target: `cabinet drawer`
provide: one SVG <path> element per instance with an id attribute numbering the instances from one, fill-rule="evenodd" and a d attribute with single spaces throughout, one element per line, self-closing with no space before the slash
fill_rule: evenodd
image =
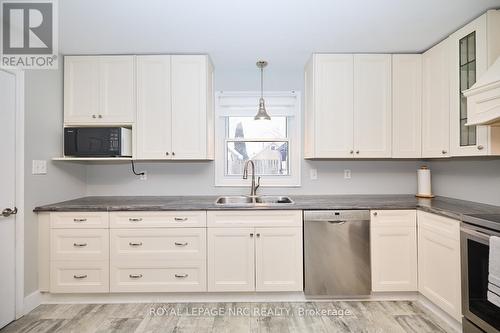
<path id="1" fill-rule="evenodd" d="M 454 240 L 460 240 L 460 221 L 445 217 L 436 214 L 420 211 L 419 210 L 417 214 L 418 224 L 418 229 L 422 228 L 439 234 L 443 236 L 448 237 Z"/>
<path id="2" fill-rule="evenodd" d="M 125 264 L 112 264 L 110 268 L 111 272 L 110 286 L 111 292 L 195 292 L 206 291 L 206 261 L 193 261 L 173 262 L 143 261 L 137 262 L 131 261 Z"/>
<path id="3" fill-rule="evenodd" d="M 51 261 L 50 288 L 50 293 L 100 293 L 109 292 L 109 270 L 108 261 Z"/>
<path id="4" fill-rule="evenodd" d="M 88 260 L 95 261 L 108 260 L 109 256 L 109 231 L 105 229 L 52 229 L 50 233 L 50 248 L 50 257 L 52 261 L 77 260 Z"/>
<path id="5" fill-rule="evenodd" d="M 202 211 L 177 211 L 175 212 L 114 212 L 110 213 L 110 228 L 141 228 L 148 227 L 152 228 L 163 227 L 206 227 L 206 212 Z"/>
<path id="6" fill-rule="evenodd" d="M 275 210 L 277 211 L 211 211 L 207 212 L 207 221 L 208 227 L 275 227 L 298 226 L 302 226 L 302 211 L 288 210 L 281 211 Z"/>
<path id="7" fill-rule="evenodd" d="M 416 227 L 416 210 L 371 210 L 371 228 L 388 227 Z"/>
<path id="8" fill-rule="evenodd" d="M 55 213 L 50 213 L 50 224 L 51 228 L 108 228 L 109 222 L 109 216 L 107 212 L 59 212 Z"/>
<path id="9" fill-rule="evenodd" d="M 204 260 L 206 255 L 206 228 L 166 228 L 164 229 L 112 229 L 110 238 L 111 248 L 111 260 L 116 261 L 126 262 L 129 260 Z"/>

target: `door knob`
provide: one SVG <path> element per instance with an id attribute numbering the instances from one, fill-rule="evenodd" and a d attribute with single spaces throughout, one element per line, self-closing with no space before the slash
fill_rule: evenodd
<path id="1" fill-rule="evenodd" d="M 3 217 L 10 217 L 8 216 L 17 214 L 18 210 L 16 206 L 14 209 L 9 208 L 5 208 L 2 212 L 3 213 L 1 213 Z"/>
<path id="2" fill-rule="evenodd" d="M 484 149 L 484 146 L 480 145 L 479 146 L 478 144 L 477 149 L 480 150 Z"/>

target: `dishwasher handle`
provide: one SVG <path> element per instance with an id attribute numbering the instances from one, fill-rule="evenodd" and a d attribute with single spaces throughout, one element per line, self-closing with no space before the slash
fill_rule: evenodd
<path id="1" fill-rule="evenodd" d="M 340 225 L 344 224 L 348 222 L 348 220 L 337 220 L 319 219 L 309 219 L 304 222 L 326 222 L 332 224 L 336 224 Z"/>

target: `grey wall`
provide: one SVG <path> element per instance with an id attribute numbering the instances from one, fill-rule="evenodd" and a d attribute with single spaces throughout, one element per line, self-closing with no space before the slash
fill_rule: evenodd
<path id="1" fill-rule="evenodd" d="M 148 180 L 142 181 L 132 174 L 128 164 L 92 164 L 87 167 L 87 195 L 170 195 L 209 194 L 236 193 L 246 193 L 248 189 L 242 188 L 214 187 L 214 162 L 183 163 L 161 162 L 155 163 L 136 163 L 136 169 L 148 171 Z M 302 186 L 297 188 L 265 188 L 260 191 L 267 193 L 309 194 L 376 193 L 416 193 L 416 170 L 421 164 L 417 161 L 333 161 L 302 161 Z M 216 70 L 216 90 L 246 91 L 259 89 L 259 73 L 256 67 L 254 70 L 237 72 L 233 71 Z M 265 84 L 266 90 L 303 90 L 303 67 L 281 70 L 274 70 L 271 63 L 265 73 Z M 310 168 L 316 168 L 318 172 L 318 180 L 310 180 L 309 173 Z M 343 179 L 344 169 L 352 169 L 352 179 Z"/>
<path id="2" fill-rule="evenodd" d="M 86 190 L 85 179 L 85 166 L 69 163 L 58 163 L 50 162 L 51 157 L 60 156 L 62 147 L 62 71 L 46 70 L 26 71 L 25 80 L 25 250 L 25 296 L 38 289 L 37 239 L 38 235 L 37 216 L 31 211 L 35 206 L 68 199 L 84 195 Z M 48 175 L 31 175 L 31 164 L 33 159 L 49 160 Z"/>
<path id="3" fill-rule="evenodd" d="M 446 196 L 490 204 L 500 205 L 500 159 L 496 158 L 468 158 L 466 159 L 436 160 L 431 161 L 430 165 L 432 172 L 432 180 L 433 192 L 438 195 Z"/>

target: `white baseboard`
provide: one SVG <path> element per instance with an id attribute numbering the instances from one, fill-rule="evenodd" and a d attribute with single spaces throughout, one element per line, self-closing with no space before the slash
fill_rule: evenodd
<path id="1" fill-rule="evenodd" d="M 229 302 L 297 302 L 306 300 L 303 293 L 299 292 L 283 293 L 210 293 L 205 292 L 201 293 L 117 293 L 95 294 L 58 294 L 42 293 L 41 303 L 46 304 L 62 304 L 71 303 L 82 304 L 90 303 L 94 304 L 111 303 L 184 303 Z"/>
<path id="2" fill-rule="evenodd" d="M 30 312 L 40 305 L 42 302 L 42 294 L 37 290 L 29 295 L 24 297 L 24 302 L 22 311 L 23 315 L 24 315 Z"/>
<path id="3" fill-rule="evenodd" d="M 62 303 L 184 303 L 189 302 L 193 303 L 216 302 L 293 302 L 314 301 L 318 302 L 329 301 L 404 301 L 416 301 L 418 298 L 418 294 L 413 292 L 397 293 L 379 293 L 364 297 L 358 298 L 308 298 L 302 292 L 264 293 L 237 293 L 233 292 L 229 293 L 211 293 L 204 292 L 200 293 L 123 293 L 89 294 L 61 294 L 41 293 L 41 303 L 47 304 Z"/>
<path id="4" fill-rule="evenodd" d="M 462 323 L 458 321 L 447 313 L 437 306 L 424 296 L 420 294 L 418 298 L 418 302 L 423 308 L 436 317 L 445 324 L 452 330 L 457 333 L 462 333 Z"/>

